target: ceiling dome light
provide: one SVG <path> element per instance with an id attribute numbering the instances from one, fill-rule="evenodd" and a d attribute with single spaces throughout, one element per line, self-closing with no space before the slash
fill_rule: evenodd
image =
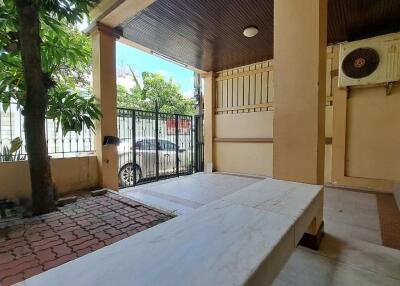
<path id="1" fill-rule="evenodd" d="M 245 28 L 243 32 L 243 35 L 248 38 L 253 37 L 258 34 L 258 28 L 254 26 L 250 26 L 246 28 Z"/>

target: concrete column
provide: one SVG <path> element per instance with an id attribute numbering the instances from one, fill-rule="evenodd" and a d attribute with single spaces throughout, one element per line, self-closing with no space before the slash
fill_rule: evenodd
<path id="1" fill-rule="evenodd" d="M 325 128 L 325 104 L 327 28 L 327 0 L 274 0 L 274 92 L 275 96 L 274 109 L 274 129 L 273 136 L 274 140 L 273 173 L 273 178 L 316 184 L 324 184 Z"/>
<path id="2" fill-rule="evenodd" d="M 204 80 L 204 162 L 205 172 L 210 173 L 213 171 L 214 167 L 213 165 L 214 161 L 214 150 L 213 146 L 214 130 L 215 130 L 214 125 L 214 113 L 215 91 L 216 87 L 215 80 L 215 75 L 212 71 L 203 76 Z"/>
<path id="3" fill-rule="evenodd" d="M 102 187 L 108 188 L 117 191 L 118 189 L 118 164 L 117 147 L 114 145 L 103 146 L 104 136 L 117 136 L 117 125 L 116 102 L 117 91 L 116 84 L 116 66 L 115 43 L 117 36 L 107 27 L 98 25 L 91 31 L 93 55 L 92 53 L 93 63 L 92 62 L 93 81 L 93 92 L 100 106 L 103 117 L 96 125 L 96 155 L 98 160 L 99 182 Z"/>

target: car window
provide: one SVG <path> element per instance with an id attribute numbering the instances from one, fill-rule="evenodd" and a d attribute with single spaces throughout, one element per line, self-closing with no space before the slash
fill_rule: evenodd
<path id="1" fill-rule="evenodd" d="M 146 139 L 138 141 L 137 141 L 136 145 L 136 149 L 145 150 L 156 150 L 156 143 L 155 139 Z"/>
<path id="2" fill-rule="evenodd" d="M 169 141 L 165 140 L 159 140 L 160 144 L 161 151 L 162 150 L 169 151 L 175 151 L 176 149 L 176 145 L 173 143 Z"/>

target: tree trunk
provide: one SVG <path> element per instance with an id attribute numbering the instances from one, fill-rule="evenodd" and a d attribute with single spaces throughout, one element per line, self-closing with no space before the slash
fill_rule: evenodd
<path id="1" fill-rule="evenodd" d="M 52 182 L 50 164 L 47 147 L 45 129 L 45 116 L 48 100 L 47 90 L 45 84 L 45 78 L 41 66 L 39 9 L 41 4 L 41 0 L 15 0 L 20 28 L 19 29 L 19 36 L 23 67 L 26 92 L 26 100 L 24 106 L 24 123 L 26 146 L 28 157 L 31 181 L 32 197 L 32 210 L 34 215 L 46 213 L 55 209 L 54 196 L 54 188 Z"/>

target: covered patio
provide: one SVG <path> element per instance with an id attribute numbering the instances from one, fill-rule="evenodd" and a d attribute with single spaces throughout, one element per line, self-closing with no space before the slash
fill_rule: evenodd
<path id="1" fill-rule="evenodd" d="M 24 281 L 21 285 L 346 285 L 396 285 L 400 283 L 400 254 L 396 240 L 389 248 L 383 246 L 383 232 L 396 237 L 396 231 L 388 231 L 378 209 L 380 195 L 389 196 L 391 201 L 400 179 L 399 136 L 400 78 L 359 88 L 343 84 L 343 42 L 367 39 L 360 47 L 372 43 L 378 47 L 388 45 L 387 54 L 381 55 L 400 76 L 400 65 L 394 65 L 400 56 L 399 4 L 390 0 L 372 1 L 311 0 L 239 1 L 155 0 L 103 0 L 91 10 L 92 23 L 88 29 L 93 41 L 93 91 L 100 103 L 103 116 L 96 129 L 96 151 L 99 181 L 102 187 L 118 191 L 118 159 L 117 146 L 102 143 L 105 136 L 117 136 L 115 45 L 118 41 L 181 64 L 200 74 L 203 79 L 204 151 L 204 173 L 142 186 L 120 192 L 125 196 L 146 205 L 176 214 L 176 218 Z M 367 59 L 357 57 L 354 65 L 362 67 Z M 398 209 L 394 208 L 392 225 L 398 223 Z"/>
<path id="2" fill-rule="evenodd" d="M 315 1 L 306 9 L 299 3 L 266 1 L 215 1 L 204 3 L 196 1 L 108 1 L 100 2 L 91 12 L 92 23 L 88 29 L 93 39 L 93 71 L 94 93 L 101 103 L 103 118 L 97 129 L 96 148 L 101 185 L 118 190 L 116 147 L 102 145 L 104 135 L 117 136 L 115 70 L 115 41 L 120 42 L 180 64 L 200 74 L 203 78 L 204 152 L 205 170 L 269 177 L 315 184 L 328 184 L 384 193 L 394 193 L 395 182 L 399 180 L 398 139 L 395 135 L 398 130 L 399 120 L 394 107 L 399 104 L 397 81 L 392 78 L 377 84 L 360 83 L 361 89 L 354 83 L 345 87 L 341 81 L 344 76 L 341 66 L 343 58 L 341 48 L 351 49 L 344 44 L 350 41 L 353 46 L 381 46 L 388 51 L 398 51 L 398 3 L 385 0 L 370 5 L 360 1 Z M 243 35 L 245 28 L 256 28 L 257 34 L 249 38 Z M 381 56 L 397 59 L 397 53 Z M 383 46 L 393 42 L 393 48 Z M 397 67 L 395 59 L 389 62 Z"/>
<path id="3" fill-rule="evenodd" d="M 219 277 L 222 284 L 228 281 L 238 283 L 244 270 L 234 277 L 221 268 L 214 272 L 210 270 L 201 274 L 205 279 L 196 278 L 201 282 L 195 283 L 190 279 L 199 275 L 196 269 L 204 267 L 203 263 L 219 260 L 213 255 L 223 255 L 232 267 L 237 263 L 231 251 L 244 251 L 243 257 L 251 260 L 249 248 L 244 246 L 240 236 L 252 231 L 255 238 L 263 228 L 258 226 L 251 230 L 247 227 L 253 223 L 245 208 L 235 214 L 224 209 L 220 202 L 228 202 L 244 188 L 251 199 L 253 187 L 263 179 L 216 173 L 210 174 L 199 173 L 195 175 L 167 180 L 124 190 L 121 195 L 147 204 L 148 207 L 163 209 L 174 214 L 180 218 L 130 237 L 124 240 L 27 280 L 20 285 L 64 285 L 64 277 L 80 273 L 67 281 L 65 285 L 128 285 L 147 285 L 147 283 L 158 285 L 203 285 L 204 279 L 212 285 L 215 277 Z M 345 190 L 326 188 L 324 200 L 325 235 L 317 251 L 302 246 L 298 246 L 273 281 L 272 285 L 398 285 L 400 278 L 397 271 L 400 259 L 400 252 L 382 245 L 379 217 L 376 195 Z M 203 244 L 199 250 L 197 242 L 210 238 L 209 244 L 213 245 L 211 254 L 208 244 Z M 211 218 L 213 207 L 222 208 L 218 216 Z M 267 228 L 263 238 L 271 240 L 271 229 Z M 233 220 L 231 226 L 227 229 L 223 219 Z M 221 252 L 234 241 L 238 242 L 226 252 Z M 225 242 L 215 248 L 221 234 Z M 255 218 L 259 220 L 265 220 L 260 212 Z M 158 280 L 160 275 L 165 278 L 165 283 Z M 196 214 L 200 213 L 204 221 L 198 219 Z M 109 271 L 114 265 L 120 265 L 115 270 Z M 277 270 L 272 265 L 264 271 L 270 272 L 269 268 Z M 182 246 L 186 253 L 175 254 L 181 251 Z M 245 267 L 249 261 L 239 263 Z M 259 204 L 264 201 L 259 196 Z M 255 249 L 262 250 L 260 244 Z M 216 228 L 222 228 L 220 234 Z M 265 190 L 267 194 L 273 190 Z M 198 262 L 192 264 L 192 259 Z M 281 192 L 288 192 L 282 188 Z"/>

